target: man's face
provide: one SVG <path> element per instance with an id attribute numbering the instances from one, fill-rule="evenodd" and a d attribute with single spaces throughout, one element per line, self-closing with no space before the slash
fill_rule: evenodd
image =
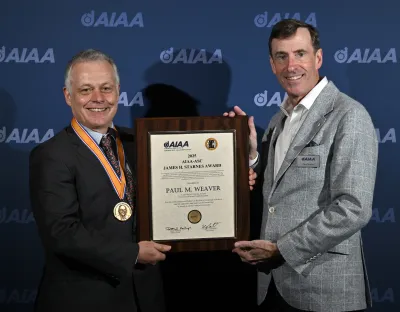
<path id="1" fill-rule="evenodd" d="M 307 28 L 298 28 L 295 34 L 289 38 L 281 39 L 273 39 L 271 43 L 271 51 L 270 62 L 273 72 L 277 77 L 278 81 L 285 90 L 294 103 L 292 104 L 297 104 L 303 97 L 309 93 L 318 82 L 319 78 L 318 70 L 322 64 L 322 50 L 314 51 L 312 44 L 311 36 Z"/>
<path id="2" fill-rule="evenodd" d="M 70 74 L 70 92 L 64 87 L 64 93 L 67 104 L 72 108 L 73 116 L 82 124 L 90 129 L 103 133 L 107 133 L 107 129 L 111 124 L 113 119 L 117 111 L 119 95 L 119 85 L 116 84 L 116 79 L 114 70 L 111 64 L 106 61 L 91 61 L 89 62 L 81 62 L 74 65 Z"/>
<path id="3" fill-rule="evenodd" d="M 119 214 L 123 217 L 125 217 L 127 215 L 127 211 L 125 207 L 121 207 L 120 209 L 119 207 Z"/>

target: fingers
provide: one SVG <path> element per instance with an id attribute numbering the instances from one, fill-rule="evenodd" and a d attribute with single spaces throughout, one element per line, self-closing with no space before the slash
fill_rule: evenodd
<path id="1" fill-rule="evenodd" d="M 240 259 L 244 262 L 248 262 L 246 251 L 243 250 L 239 248 L 236 248 L 231 251 L 235 253 L 240 257 Z"/>
<path id="2" fill-rule="evenodd" d="M 241 115 L 244 116 L 247 114 L 238 106 L 234 106 L 233 111 L 225 112 L 224 111 L 223 116 L 234 117 L 237 115 Z"/>
<path id="3" fill-rule="evenodd" d="M 236 248 L 232 250 L 234 251 L 232 252 L 236 253 L 240 257 L 242 262 L 245 262 L 250 263 L 254 261 L 253 257 L 252 256 L 248 251 L 249 250 L 244 250 L 240 248 Z"/>
<path id="4" fill-rule="evenodd" d="M 159 255 L 158 253 L 154 262 L 154 264 L 155 264 L 160 261 L 164 261 L 166 259 L 166 255 L 165 254 L 160 252 Z"/>
<path id="5" fill-rule="evenodd" d="M 255 182 L 255 180 L 257 177 L 257 173 L 255 172 L 254 171 L 251 167 L 249 170 L 249 181 Z"/>
<path id="6" fill-rule="evenodd" d="M 234 108 L 233 108 L 235 113 L 238 115 L 242 115 L 244 116 L 247 114 L 238 106 L 234 106 Z"/>
<path id="7" fill-rule="evenodd" d="M 250 190 L 253 190 L 253 186 L 257 183 L 256 182 L 257 175 L 252 168 L 250 168 L 249 171 L 249 184 Z"/>
<path id="8" fill-rule="evenodd" d="M 158 263 L 160 261 L 164 261 L 166 258 L 165 252 L 169 251 L 171 248 L 171 246 L 157 243 L 152 241 L 142 241 L 138 243 L 139 245 L 139 249 L 138 262 L 146 264 L 150 264 L 154 265 Z"/>

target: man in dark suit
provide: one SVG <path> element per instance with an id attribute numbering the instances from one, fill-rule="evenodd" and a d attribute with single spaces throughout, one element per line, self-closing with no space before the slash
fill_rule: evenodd
<path id="1" fill-rule="evenodd" d="M 67 104 L 71 107 L 73 115 L 72 123 L 51 139 L 32 150 L 30 157 L 30 187 L 32 208 L 44 249 L 46 262 L 36 301 L 36 311 L 72 312 L 85 311 L 125 311 L 160 312 L 165 310 L 162 283 L 158 262 L 165 259 L 165 252 L 170 251 L 170 246 L 148 241 L 137 242 L 135 231 L 135 178 L 134 137 L 131 130 L 114 126 L 113 119 L 117 111 L 119 95 L 119 80 L 117 68 L 113 60 L 100 51 L 86 50 L 76 55 L 69 63 L 66 70 L 64 93 Z"/>

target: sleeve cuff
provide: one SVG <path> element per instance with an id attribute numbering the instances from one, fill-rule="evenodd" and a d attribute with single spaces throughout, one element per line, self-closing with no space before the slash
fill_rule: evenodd
<path id="1" fill-rule="evenodd" d="M 309 273 L 309 269 L 310 265 L 309 261 L 304 261 L 298 253 L 293 247 L 294 245 L 289 235 L 287 235 L 278 240 L 277 245 L 282 257 L 284 258 L 286 263 L 299 274 L 305 276 Z"/>
<path id="2" fill-rule="evenodd" d="M 259 156 L 259 155 L 258 151 L 257 154 L 255 158 L 253 159 L 249 159 L 249 167 L 253 168 L 255 164 L 257 164 Z"/>

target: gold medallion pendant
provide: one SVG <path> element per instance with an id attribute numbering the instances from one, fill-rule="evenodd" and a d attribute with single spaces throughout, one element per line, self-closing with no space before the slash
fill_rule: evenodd
<path id="1" fill-rule="evenodd" d="M 120 202 L 116 204 L 113 211 L 114 213 L 115 218 L 119 220 L 120 221 L 126 221 L 131 217 L 132 213 L 132 209 L 128 203 L 124 202 Z"/>

